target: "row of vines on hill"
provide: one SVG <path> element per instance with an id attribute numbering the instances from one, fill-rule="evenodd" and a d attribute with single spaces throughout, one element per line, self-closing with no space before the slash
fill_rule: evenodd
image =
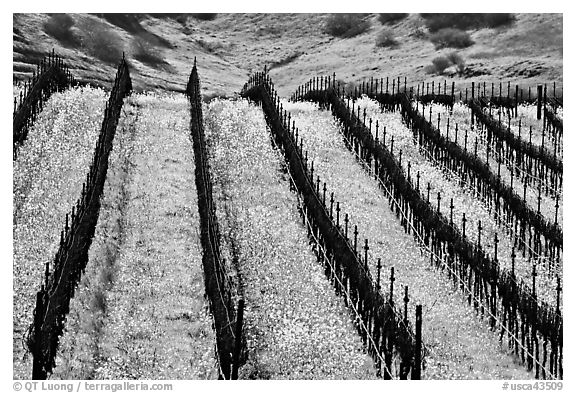
<path id="1" fill-rule="evenodd" d="M 459 100 L 467 102 L 471 99 L 476 98 L 495 106 L 500 106 L 512 109 L 517 113 L 517 109 L 520 104 L 536 103 L 543 110 L 548 107 L 554 110 L 563 106 L 563 97 L 557 93 L 556 83 L 553 83 L 551 96 L 547 94 L 548 89 L 546 84 L 536 88 L 537 94 L 533 95 L 531 86 L 526 90 L 516 84 L 513 95 L 511 82 L 507 82 L 507 93 L 503 94 L 503 83 L 499 82 L 497 87 L 495 83 L 479 82 L 472 82 L 470 89 L 466 86 L 458 85 L 453 81 L 449 86 L 446 79 L 442 84 L 440 81 L 424 82 L 408 87 L 408 78 L 404 76 L 404 81 L 399 78 L 372 78 L 355 84 L 349 84 L 336 80 L 335 89 L 344 91 L 348 96 L 369 95 L 387 92 L 393 94 L 398 93 L 402 90 L 406 93 L 409 89 L 419 100 L 427 102 L 434 101 L 449 105 L 456 101 L 456 90 L 459 94 Z M 317 84 L 322 87 L 322 79 L 313 79 L 298 88 L 294 95 L 299 93 L 308 84 Z"/>
<path id="2" fill-rule="evenodd" d="M 547 84 L 536 86 L 537 95 L 532 96 L 530 86 L 527 96 L 523 96 L 524 90 L 515 85 L 515 93 L 511 96 L 511 85 L 508 81 L 507 95 L 502 94 L 502 83 L 499 82 L 498 95 L 495 91 L 495 84 L 491 83 L 488 94 L 486 82 L 482 83 L 472 82 L 470 90 L 470 99 L 468 99 L 468 88 L 465 89 L 464 98 L 460 90 L 460 100 L 471 108 L 471 120 L 473 125 L 476 116 L 480 124 L 492 129 L 496 128 L 497 132 L 489 131 L 495 134 L 495 139 L 508 141 L 513 149 L 517 149 L 519 155 L 537 159 L 541 156 L 548 165 L 557 168 L 562 166 L 558 158 L 553 155 L 559 149 L 554 149 L 551 155 L 544 152 L 544 142 L 539 146 L 530 138 L 528 143 L 520 141 L 520 135 L 516 141 L 510 133 L 510 118 L 518 119 L 519 106 L 536 105 L 536 119 L 543 122 L 538 126 L 542 130 L 533 130 L 542 134 L 547 133 L 548 138 L 552 139 L 557 145 L 561 145 L 561 140 L 563 132 L 563 121 L 562 114 L 563 96 L 556 96 L 556 83 L 553 84 L 551 97 L 548 93 Z M 411 88 L 410 95 L 415 94 L 415 100 L 425 104 L 433 102 L 453 107 L 456 101 L 454 90 L 455 83 L 452 81 L 452 93 L 447 95 L 446 86 L 446 81 L 444 81 L 444 93 L 441 94 L 441 86 L 438 82 L 438 93 L 434 92 L 434 81 L 431 85 L 431 93 L 429 83 L 423 84 L 421 89 L 419 84 L 416 89 Z M 508 128 L 500 118 L 502 110 L 505 110 L 508 120 Z M 492 116 L 492 108 L 498 109 L 498 122 Z M 522 125 L 519 121 L 518 127 L 519 135 Z M 366 95 L 367 81 L 363 86 Z M 482 113 L 487 108 L 489 109 L 488 114 Z M 561 184 L 561 180 L 555 180 Z M 372 89 L 370 95 L 374 94 Z M 561 176 L 561 172 L 556 174 Z"/>
<path id="3" fill-rule="evenodd" d="M 126 60 L 122 59 L 118 67 L 113 88 L 107 103 L 102 126 L 89 170 L 83 188 L 81 196 L 73 207 L 70 215 L 66 215 L 65 227 L 60 234 L 60 245 L 52 265 L 46 263 L 45 275 L 40 290 L 37 294 L 33 325 L 29 329 L 28 346 L 33 356 L 32 379 L 46 379 L 54 366 L 60 336 L 63 332 L 66 316 L 69 311 L 70 300 L 74 296 L 75 290 L 88 261 L 88 253 L 98 220 L 100 201 L 106 178 L 109 157 L 124 98 L 132 91 L 132 84 Z"/>
<path id="4" fill-rule="evenodd" d="M 309 224 L 309 236 L 317 248 L 319 261 L 323 264 L 327 276 L 358 317 L 358 330 L 370 354 L 374 360 L 379 374 L 386 378 L 421 379 L 422 350 L 421 331 L 422 318 L 420 305 L 416 307 L 416 333 L 407 317 L 407 306 L 403 316 L 393 301 L 393 284 L 390 285 L 391 290 L 388 297 L 381 292 L 380 273 L 375 281 L 368 268 L 367 253 L 363 262 L 357 246 L 356 229 L 353 243 L 348 237 L 348 215 L 344 219 L 344 229 L 341 224 L 339 203 L 334 207 L 333 192 L 329 201 L 326 196 L 326 183 L 321 190 L 319 177 L 314 181 L 314 165 L 308 162 L 307 153 L 303 151 L 302 138 L 298 139 L 298 132 L 291 120 L 290 114 L 283 110 L 272 82 L 266 73 L 257 73 L 251 77 L 243 89 L 241 95 L 261 103 L 268 123 L 276 143 L 284 153 L 291 179 L 302 201 L 302 211 L 304 222 Z M 393 366 L 396 355 L 400 364 L 396 370 Z"/>
<path id="5" fill-rule="evenodd" d="M 510 221 L 514 218 L 520 219 L 521 237 L 531 237 L 523 240 L 534 244 L 535 251 L 543 251 L 553 259 L 558 259 L 562 249 L 562 228 L 556 223 L 552 223 L 545 219 L 540 213 L 530 209 L 526 202 L 526 197 L 521 198 L 513 190 L 512 186 L 505 183 L 499 174 L 492 172 L 488 164 L 481 161 L 475 148 L 474 153 L 443 136 L 439 129 L 434 127 L 431 120 L 427 121 L 423 114 L 419 114 L 417 109 L 410 106 L 410 98 L 405 94 L 400 94 L 398 88 L 394 94 L 394 83 L 392 87 L 393 93 L 371 93 L 361 90 L 358 94 L 364 92 L 377 100 L 385 107 L 394 110 L 397 106 L 401 107 L 403 116 L 414 132 L 420 144 L 425 148 L 448 169 L 455 172 L 465 181 L 472 180 L 478 190 L 498 213 L 505 209 Z M 541 235 L 544 239 L 542 247 Z"/>
<path id="6" fill-rule="evenodd" d="M 53 92 L 61 90 L 75 84 L 75 80 L 68 68 L 64 64 L 61 58 L 55 55 L 54 52 L 37 64 L 37 69 L 30 80 L 25 83 L 23 91 L 20 91 L 19 97 L 14 97 L 13 126 L 13 159 L 16 159 L 18 147 L 23 144 L 27 137 L 28 131 L 37 116 L 42 110 L 43 105 Z"/>
<path id="7" fill-rule="evenodd" d="M 543 217 L 540 212 L 536 212 L 527 205 L 526 200 L 515 193 L 511 185 L 506 184 L 499 174 L 492 172 L 488 164 L 479 159 L 477 150 L 473 152 L 448 139 L 411 105 L 409 95 L 402 93 L 386 93 L 382 93 L 382 86 L 379 94 L 373 90 L 365 91 L 390 110 L 400 107 L 405 121 L 413 131 L 416 138 L 423 147 L 438 161 L 445 167 L 458 175 L 465 182 L 471 182 L 478 191 L 498 214 L 502 213 L 516 230 L 519 226 L 520 236 L 525 244 L 529 244 L 529 250 L 533 250 L 538 254 L 543 253 L 552 260 L 559 260 L 563 249 L 563 239 L 562 228 L 556 223 L 552 223 Z M 297 91 L 293 98 L 303 97 L 305 91 L 318 89 L 322 90 L 324 86 L 321 80 L 314 79 Z M 360 90 L 358 94 L 365 92 Z"/>
<path id="8" fill-rule="evenodd" d="M 242 285 L 235 286 L 230 279 L 231 275 L 226 271 L 230 268 L 221 257 L 220 248 L 220 237 L 216 214 L 216 208 L 213 200 L 212 187 L 204 127 L 203 123 L 202 98 L 200 90 L 200 83 L 195 60 L 186 90 L 190 103 L 191 117 L 190 124 L 195 160 L 195 179 L 197 192 L 203 254 L 202 259 L 206 292 L 214 322 L 218 360 L 220 369 L 220 376 L 226 379 L 237 379 L 239 366 L 244 362 L 245 354 L 245 340 L 242 329 L 244 302 Z M 233 307 L 235 297 L 239 297 L 237 310 Z"/>
<path id="9" fill-rule="evenodd" d="M 472 100 L 469 104 L 474 118 L 485 126 L 487 130 L 487 137 L 489 142 L 494 139 L 499 142 L 499 149 L 504 150 L 506 156 L 511 157 L 517 166 L 521 166 L 527 169 L 530 174 L 541 179 L 546 184 L 550 184 L 555 191 L 562 186 L 562 172 L 563 164 L 556 154 L 556 149 L 553 154 L 547 149 L 544 148 L 544 133 L 542 133 L 542 141 L 540 147 L 530 141 L 525 141 L 520 135 L 515 135 L 509 127 L 505 127 L 500 120 L 494 119 L 483 107 L 479 100 Z"/>
<path id="10" fill-rule="evenodd" d="M 537 377 L 562 377 L 562 319 L 559 308 L 559 291 L 557 306 L 553 307 L 537 299 L 535 291 L 515 276 L 514 272 L 502 268 L 496 259 L 490 257 L 479 245 L 475 245 L 466 235 L 466 216 L 462 218 L 462 227 L 445 218 L 420 192 L 419 185 L 414 183 L 410 173 L 406 174 L 401 164 L 401 152 L 393 153 L 393 139 L 386 144 L 373 135 L 371 130 L 355 111 L 345 102 L 332 78 L 314 79 L 299 89 L 292 99 L 312 100 L 331 107 L 334 115 L 343 123 L 344 133 L 353 142 L 358 153 L 369 166 L 374 165 L 374 172 L 392 193 L 405 218 L 401 221 L 407 231 L 413 231 L 430 251 L 431 258 L 448 268 L 449 276 L 468 296 L 469 303 L 490 315 L 491 326 L 501 325 L 501 338 L 506 334 L 511 348 L 518 352 L 529 369 L 534 369 Z M 506 202 L 506 197 L 510 198 L 510 191 L 503 192 L 501 182 L 473 156 L 447 140 L 411 106 L 410 99 L 407 94 L 397 92 L 393 94 L 379 92 L 373 96 L 383 105 L 392 108 L 399 107 L 406 122 L 412 129 L 420 144 L 427 146 L 433 156 L 464 178 L 473 178 L 481 191 L 487 189 L 492 194 L 497 207 L 503 201 L 508 203 L 506 215 L 515 214 L 522 226 L 532 225 L 533 230 L 548 230 L 548 244 L 561 248 L 562 238 L 559 228 L 547 226 L 516 199 Z"/>
<path id="11" fill-rule="evenodd" d="M 536 252 L 544 251 L 554 257 L 561 254 L 563 247 L 563 238 L 562 229 L 559 225 L 552 223 L 529 207 L 524 198 L 520 197 L 509 184 L 505 183 L 499 173 L 494 173 L 487 164 L 478 155 L 477 151 L 473 152 L 463 148 L 453 141 L 449 140 L 421 114 L 411 106 L 409 97 L 403 93 L 392 96 L 381 95 L 375 98 L 382 104 L 392 109 L 397 106 L 401 108 L 403 117 L 415 134 L 420 144 L 445 166 L 457 174 L 465 181 L 471 180 L 479 192 L 494 206 L 498 214 L 501 210 L 508 217 L 508 221 L 513 223 L 517 221 L 523 238 L 527 236 L 534 237 L 530 241 L 534 243 Z"/>
<path id="12" fill-rule="evenodd" d="M 530 86 L 527 96 L 523 96 L 524 90 L 515 85 L 515 93 L 511 96 L 511 85 L 508 81 L 507 95 L 503 95 L 500 81 L 497 95 L 495 91 L 495 84 L 491 82 L 491 89 L 487 89 L 487 84 L 473 82 L 470 89 L 460 87 L 459 100 L 470 106 L 474 102 L 482 108 L 495 107 L 506 109 L 509 116 L 518 117 L 518 109 L 520 105 L 537 104 L 537 120 L 543 119 L 542 128 L 547 130 L 555 139 L 562 136 L 563 127 L 562 114 L 563 98 L 556 96 L 556 83 L 553 84 L 553 92 L 551 97 L 547 97 L 547 85 L 537 85 L 537 95 L 532 96 Z M 341 87 L 348 97 L 358 97 L 364 94 L 372 97 L 379 94 L 388 93 L 395 95 L 403 90 L 405 94 L 409 91 L 411 96 L 417 101 L 426 104 L 433 102 L 453 107 L 457 100 L 455 92 L 456 85 L 453 81 L 449 87 L 445 79 L 442 91 L 442 84 L 433 82 L 429 83 L 423 82 L 408 89 L 406 77 L 403 86 L 400 79 L 379 78 L 372 78 L 368 81 L 363 81 L 353 88 L 346 86 Z M 531 156 L 545 155 L 537 147 L 523 146 L 519 143 L 522 153 Z M 553 162 L 558 160 L 553 157 L 545 157 L 546 160 L 557 166 Z M 340 81 L 335 82 L 340 92 Z M 317 83 L 313 79 L 310 83 Z M 316 81 L 321 85 L 323 81 Z M 300 94 L 300 90 L 294 94 Z M 471 120 L 474 121 L 474 113 Z M 507 128 L 501 125 L 500 128 Z"/>

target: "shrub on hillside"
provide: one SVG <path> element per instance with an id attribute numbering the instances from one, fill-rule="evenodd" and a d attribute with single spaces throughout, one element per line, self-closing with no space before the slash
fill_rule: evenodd
<path id="1" fill-rule="evenodd" d="M 271 64 L 269 69 L 272 70 L 270 69 L 281 67 L 291 63 L 298 59 L 302 54 L 302 52 L 297 51 L 285 57 L 275 61 Z"/>
<path id="2" fill-rule="evenodd" d="M 56 39 L 65 46 L 74 47 L 78 46 L 80 43 L 79 39 L 77 38 L 71 30 L 71 28 L 74 24 L 74 21 L 70 15 L 66 14 L 54 14 L 43 24 L 44 31 L 49 35 Z"/>
<path id="3" fill-rule="evenodd" d="M 173 18 L 174 20 L 184 26 L 186 26 L 186 24 L 188 21 L 188 14 L 176 14 Z"/>
<path id="4" fill-rule="evenodd" d="M 425 39 L 427 38 L 427 34 L 424 29 L 423 27 L 418 27 L 411 31 L 412 32 L 408 35 L 417 39 Z"/>
<path id="5" fill-rule="evenodd" d="M 369 22 L 364 19 L 365 14 L 333 14 L 328 19 L 325 26 L 326 33 L 338 37 L 347 38 L 355 36 L 367 31 L 370 26 Z"/>
<path id="6" fill-rule="evenodd" d="M 461 29 L 463 30 L 468 28 L 472 28 L 479 24 L 482 19 L 482 14 L 478 14 L 438 13 L 420 14 L 424 18 L 426 26 L 427 26 L 430 32 L 436 32 L 442 29 L 450 28 Z"/>
<path id="7" fill-rule="evenodd" d="M 133 34 L 139 34 L 146 31 L 140 22 L 141 16 L 142 15 L 136 14 L 106 13 L 101 13 L 96 15 L 112 24 Z"/>
<path id="8" fill-rule="evenodd" d="M 358 86 L 356 82 L 347 82 L 343 80 L 337 80 L 337 84 L 339 85 L 342 92 L 346 95 L 353 95 Z"/>
<path id="9" fill-rule="evenodd" d="M 142 20 L 146 18 L 146 14 L 128 14 L 106 13 L 96 14 L 95 15 L 120 28 L 130 33 L 135 36 L 138 36 L 148 41 L 153 45 L 160 45 L 169 48 L 173 48 L 173 45 L 165 39 L 148 31 L 141 23 Z M 178 15 L 177 13 L 172 15 Z"/>
<path id="10" fill-rule="evenodd" d="M 427 74 L 433 74 L 437 73 L 435 66 L 433 64 L 429 64 L 424 67 L 424 72 Z"/>
<path id="11" fill-rule="evenodd" d="M 400 45 L 394 36 L 393 31 L 389 29 L 383 29 L 378 35 L 376 39 L 376 46 L 379 47 L 394 47 Z"/>
<path id="12" fill-rule="evenodd" d="M 224 48 L 224 46 L 221 42 L 217 41 L 208 41 L 201 39 L 197 40 L 196 39 L 196 43 L 202 48 L 209 53 L 214 53 L 218 51 L 219 50 Z"/>
<path id="13" fill-rule="evenodd" d="M 163 58 L 159 57 L 156 53 L 158 50 L 145 40 L 141 38 L 137 37 L 132 41 L 132 57 L 137 60 L 152 67 L 157 68 L 162 65 L 166 64 Z"/>
<path id="14" fill-rule="evenodd" d="M 441 74 L 451 65 L 451 63 L 447 58 L 443 56 L 438 56 L 440 57 L 437 57 L 432 60 L 432 64 L 437 72 Z"/>
<path id="15" fill-rule="evenodd" d="M 378 20 L 383 24 L 393 24 L 397 22 L 406 18 L 409 14 L 407 13 L 380 13 L 378 17 Z"/>
<path id="16" fill-rule="evenodd" d="M 450 61 L 451 64 L 456 66 L 458 72 L 461 73 L 464 71 L 465 66 L 465 62 L 463 58 L 456 52 L 453 52 L 449 54 L 445 57 Z"/>
<path id="17" fill-rule="evenodd" d="M 435 45 L 436 49 L 447 48 L 447 47 L 456 48 L 465 48 L 470 46 L 474 44 L 474 42 L 471 38 L 469 34 L 465 31 L 453 28 L 444 28 L 430 35 L 430 41 Z"/>
<path id="18" fill-rule="evenodd" d="M 462 57 L 456 52 L 452 52 L 446 56 L 441 56 L 437 57 L 432 60 L 432 64 L 425 67 L 424 69 L 426 73 L 433 74 L 443 74 L 450 66 L 455 66 L 458 73 L 463 73 L 465 68 L 465 63 Z"/>
<path id="19" fill-rule="evenodd" d="M 155 18 L 162 19 L 166 19 L 173 20 L 179 23 L 184 26 L 185 26 L 191 14 L 185 13 L 150 13 L 146 15 L 148 15 Z"/>
<path id="20" fill-rule="evenodd" d="M 89 54 L 102 61 L 111 64 L 117 64 L 121 59 L 123 54 L 122 39 L 118 34 L 111 30 L 104 24 L 98 21 L 90 20 L 84 25 L 85 37 L 84 46 Z"/>

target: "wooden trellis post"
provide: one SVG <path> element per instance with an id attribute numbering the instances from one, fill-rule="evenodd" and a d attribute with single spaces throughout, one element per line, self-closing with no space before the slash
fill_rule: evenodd
<path id="1" fill-rule="evenodd" d="M 394 266 L 391 267 L 390 282 L 390 293 L 389 302 L 391 306 L 392 307 L 393 307 L 394 301 L 394 296 L 393 298 L 394 290 L 394 283 L 395 279 L 394 272 Z"/>
<path id="2" fill-rule="evenodd" d="M 235 328 L 235 341 L 233 359 L 231 380 L 238 380 L 238 371 L 240 363 L 240 356 L 242 341 L 242 328 L 243 322 L 244 302 L 245 302 L 243 298 L 240 298 L 238 305 L 236 323 Z"/>
<path id="3" fill-rule="evenodd" d="M 380 278 L 382 265 L 381 262 L 381 258 L 378 258 L 377 269 L 377 279 L 376 288 L 377 292 L 379 292 L 381 288 L 380 285 Z"/>
<path id="4" fill-rule="evenodd" d="M 412 380 L 421 380 L 422 346 L 422 305 L 417 305 L 416 308 L 415 338 L 415 343 L 414 364 L 412 374 Z"/>
<path id="5" fill-rule="evenodd" d="M 407 326 L 408 322 L 408 305 L 409 301 L 408 292 L 408 287 L 409 286 L 405 285 L 404 290 L 404 299 L 403 297 L 404 303 L 404 322 Z"/>
<path id="6" fill-rule="evenodd" d="M 330 218 L 332 221 L 333 217 L 333 212 L 334 198 L 334 194 L 335 193 L 331 192 L 330 199 Z"/>
<path id="7" fill-rule="evenodd" d="M 354 228 L 354 251 L 356 255 L 357 253 L 357 240 L 358 234 L 357 225 L 355 225 Z"/>
<path id="8" fill-rule="evenodd" d="M 538 85 L 537 88 L 537 120 L 541 120 L 542 114 L 542 101 L 543 89 L 542 85 Z"/>
<path id="9" fill-rule="evenodd" d="M 32 378 L 34 380 L 45 380 L 47 377 L 45 366 L 44 358 L 42 354 L 42 342 L 41 337 L 42 321 L 44 313 L 43 304 L 44 284 L 41 289 L 37 294 L 36 299 L 36 306 L 34 316 L 34 329 L 32 333 L 34 336 L 33 361 Z"/>

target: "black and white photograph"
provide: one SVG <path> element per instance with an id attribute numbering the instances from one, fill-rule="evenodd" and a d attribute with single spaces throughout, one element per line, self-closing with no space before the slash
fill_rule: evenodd
<path id="1" fill-rule="evenodd" d="M 483 391 L 566 390 L 564 338 L 565 293 L 564 254 L 564 187 L 573 180 L 563 178 L 564 14 L 559 4 L 540 4 L 539 13 L 512 3 L 507 14 L 497 7 L 461 12 L 460 8 L 420 3 L 405 6 L 414 12 L 399 13 L 403 6 L 372 2 L 345 8 L 322 4 L 322 12 L 293 12 L 286 3 L 276 12 L 231 12 L 223 6 L 210 13 L 71 12 L 79 7 L 56 7 L 60 13 L 12 11 L 12 98 L 13 119 L 11 204 L 6 193 L 4 208 L 12 210 L 12 239 L 6 224 L 6 258 L 13 271 L 5 277 L 6 314 L 12 313 L 11 330 L 6 320 L 6 354 L 12 333 L 11 391 L 94 391 L 230 389 L 186 381 L 227 380 L 351 380 L 377 390 L 427 386 L 413 380 L 462 381 L 449 389 L 473 389 L 490 379 Z M 151 7 L 133 5 L 132 11 L 162 10 L 162 4 Z M 394 13 L 357 13 L 392 8 Z M 194 10 L 194 4 L 182 4 L 181 10 Z"/>

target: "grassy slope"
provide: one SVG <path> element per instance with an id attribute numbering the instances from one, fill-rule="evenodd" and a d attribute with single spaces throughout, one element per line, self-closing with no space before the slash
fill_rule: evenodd
<path id="1" fill-rule="evenodd" d="M 168 40 L 174 47 L 170 49 L 157 47 L 156 51 L 171 66 L 155 69 L 133 59 L 135 86 L 140 89 L 151 88 L 184 89 L 194 56 L 198 57 L 204 87 L 209 93 L 222 92 L 228 94 L 239 90 L 251 72 L 284 60 L 287 64 L 273 68 L 271 72 L 280 94 L 287 95 L 309 77 L 318 73 L 331 74 L 335 71 L 340 79 L 353 81 L 372 76 L 409 76 L 411 83 L 431 79 L 422 69 L 435 57 L 452 51 L 448 49 L 437 51 L 429 41 L 411 36 L 414 31 L 422 27 L 422 20 L 416 13 L 392 27 L 401 45 L 393 49 L 375 47 L 375 38 L 382 28 L 375 14 L 369 17 L 372 27 L 365 33 L 353 38 L 341 39 L 329 36 L 322 31 L 327 14 L 219 14 L 214 21 L 199 21 L 190 17 L 185 27 L 172 19 L 147 17 L 141 24 L 149 31 Z M 476 70 L 484 69 L 492 74 L 479 79 L 531 83 L 553 81 L 562 82 L 562 16 L 558 14 L 517 14 L 517 22 L 510 28 L 477 30 L 471 33 L 476 44 L 460 52 L 470 67 Z M 81 50 L 62 48 L 57 41 L 42 31 L 42 24 L 49 17 L 42 14 L 19 14 L 14 17 L 14 70 L 19 73 L 30 69 L 26 64 L 35 52 L 44 52 L 55 46 L 80 78 L 107 83 L 112 76 L 112 68 L 85 54 Z M 103 22 L 122 37 L 120 44 L 132 60 L 132 34 L 111 24 Z M 518 74 L 524 70 L 536 71 L 538 75 L 526 79 Z M 78 26 L 85 20 L 97 17 L 82 15 L 73 15 Z M 80 36 L 82 31 L 73 27 Z"/>

